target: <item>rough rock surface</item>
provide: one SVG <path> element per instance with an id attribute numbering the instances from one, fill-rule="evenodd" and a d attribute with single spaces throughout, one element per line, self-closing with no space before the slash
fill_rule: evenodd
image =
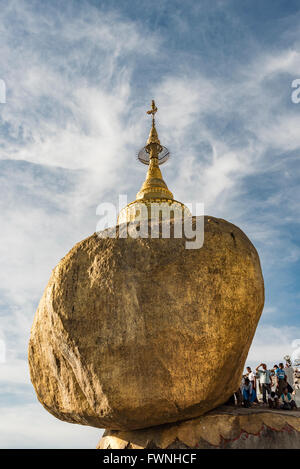
<path id="1" fill-rule="evenodd" d="M 35 316 L 29 346 L 29 362 L 31 379 L 39 399 L 46 409 L 59 419 L 74 423 L 116 429 L 136 429 L 196 417 L 225 402 L 239 385 L 244 364 L 264 304 L 264 286 L 258 254 L 246 235 L 237 227 L 224 220 L 205 216 L 205 239 L 202 249 L 185 249 L 185 239 L 101 239 L 95 234 L 75 245 L 53 271 Z"/>
<path id="2" fill-rule="evenodd" d="M 188 448 L 209 449 L 299 449 L 300 445 L 300 411 L 281 411 L 277 410 L 232 408 L 223 406 L 196 419 L 139 430 L 131 431 L 106 431 L 98 444 L 98 449 L 172 449 L 177 448 L 184 449 Z"/>

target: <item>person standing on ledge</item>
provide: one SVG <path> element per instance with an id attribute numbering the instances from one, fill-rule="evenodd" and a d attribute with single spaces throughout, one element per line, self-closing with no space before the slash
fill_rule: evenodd
<path id="1" fill-rule="evenodd" d="M 267 393 L 268 395 L 271 393 L 272 381 L 271 377 L 272 373 L 271 371 L 267 369 L 267 367 L 265 363 L 261 363 L 261 364 L 257 366 L 256 371 L 262 387 L 263 399 L 264 404 L 267 404 Z M 262 370 L 258 369 L 262 366 Z"/>
<path id="2" fill-rule="evenodd" d="M 244 407 L 246 408 L 251 407 L 251 406 L 254 401 L 256 397 L 256 393 L 252 386 L 248 377 L 247 376 L 244 380 L 244 382 L 242 388 L 242 392 Z"/>
<path id="3" fill-rule="evenodd" d="M 253 389 L 254 389 L 256 393 L 256 373 L 252 371 L 251 367 L 249 366 L 245 369 L 247 369 L 247 377 L 248 377 Z M 254 402 L 258 404 L 258 401 L 257 396 L 254 401 Z"/>
<path id="4" fill-rule="evenodd" d="M 277 368 L 275 372 L 277 383 L 277 394 L 279 398 L 282 396 L 284 388 L 287 387 L 286 380 L 286 374 L 284 370 L 284 366 L 283 363 L 279 363 L 279 367 Z"/>
<path id="5" fill-rule="evenodd" d="M 286 382 L 288 390 L 289 393 L 293 393 L 295 384 L 294 383 L 294 369 L 291 364 L 290 362 L 286 361 L 286 365 L 285 365 L 284 369 L 286 376 Z"/>

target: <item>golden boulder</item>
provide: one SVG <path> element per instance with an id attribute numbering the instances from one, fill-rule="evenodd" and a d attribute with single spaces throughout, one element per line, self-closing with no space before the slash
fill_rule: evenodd
<path id="1" fill-rule="evenodd" d="M 184 238 L 159 239 L 147 238 L 100 238 L 96 233 L 74 246 L 53 271 L 35 316 L 29 346 L 29 361 L 31 378 L 39 400 L 49 412 L 61 420 L 95 427 L 115 429 L 138 429 L 199 416 L 225 402 L 239 386 L 244 363 L 264 305 L 264 284 L 258 255 L 253 245 L 239 228 L 222 219 L 204 217 L 204 246 L 199 249 L 186 249 Z"/>

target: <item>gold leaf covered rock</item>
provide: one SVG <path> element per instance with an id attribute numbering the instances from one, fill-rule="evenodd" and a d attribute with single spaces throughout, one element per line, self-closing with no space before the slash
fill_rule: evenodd
<path id="1" fill-rule="evenodd" d="M 227 221 L 205 216 L 204 231 L 204 246 L 200 249 L 185 249 L 185 239 L 101 239 L 95 234 L 75 245 L 53 271 L 35 316 L 29 346 L 29 360 L 31 379 L 39 399 L 46 409 L 59 419 L 74 423 L 114 429 L 137 429 L 199 416 L 225 402 L 239 386 L 244 363 L 264 305 L 264 284 L 258 255 L 253 245 L 240 229 Z"/>

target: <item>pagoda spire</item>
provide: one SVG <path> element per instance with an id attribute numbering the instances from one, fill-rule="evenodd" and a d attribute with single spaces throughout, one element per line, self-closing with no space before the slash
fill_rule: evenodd
<path id="1" fill-rule="evenodd" d="M 139 151 L 138 156 L 139 161 L 148 166 L 148 169 L 145 180 L 136 196 L 136 200 L 130 203 L 121 209 L 118 218 L 118 225 L 127 222 L 132 222 L 136 220 L 145 219 L 149 220 L 156 216 L 157 207 L 161 212 L 162 218 L 165 219 L 175 218 L 182 219 L 183 216 L 191 216 L 189 209 L 181 202 L 174 200 L 172 192 L 168 188 L 162 176 L 160 165 L 164 163 L 169 157 L 169 150 L 161 144 L 156 128 L 155 121 L 155 115 L 158 110 L 154 100 L 152 100 L 151 109 L 145 113 L 152 116 L 152 124 L 146 145 Z"/>
<path id="2" fill-rule="evenodd" d="M 158 110 L 153 99 L 152 102 L 151 109 L 146 113 L 152 116 L 152 125 L 146 145 L 144 148 L 145 152 L 149 154 L 149 167 L 147 172 L 146 179 L 136 197 L 137 200 L 144 199 L 160 199 L 173 200 L 173 194 L 169 190 L 164 180 L 163 179 L 161 171 L 159 167 L 159 155 L 162 151 L 163 147 L 160 142 L 155 124 L 155 115 Z"/>

